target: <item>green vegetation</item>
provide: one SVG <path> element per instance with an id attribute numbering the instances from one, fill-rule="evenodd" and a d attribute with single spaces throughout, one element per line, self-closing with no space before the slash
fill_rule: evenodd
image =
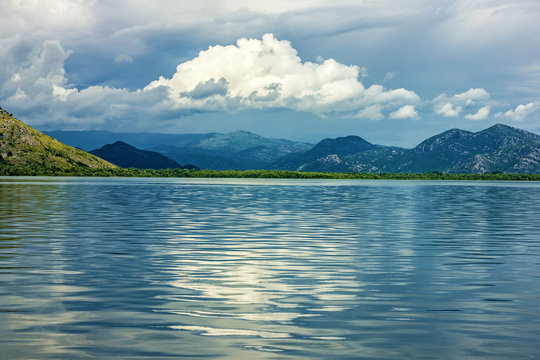
<path id="1" fill-rule="evenodd" d="M 42 167 L 49 168 L 60 168 L 64 169 L 84 167 L 95 168 L 115 168 L 116 166 L 93 155 L 87 153 L 82 150 L 72 147 L 66 145 L 36 130 L 14 118 L 10 113 L 0 108 L 0 163 L 10 164 L 22 168 L 38 168 Z"/>
<path id="2" fill-rule="evenodd" d="M 477 180 L 540 181 L 540 174 L 511 174 L 498 172 L 479 174 L 454 174 L 438 172 L 418 173 L 356 173 L 352 172 L 346 173 L 310 172 L 271 170 L 204 170 L 170 169 L 156 170 L 152 169 L 118 168 L 104 168 L 94 169 L 87 167 L 75 167 L 67 168 L 32 166 L 19 166 L 0 161 L 0 176 L 78 176 L 101 177 L 166 177 L 189 178 L 255 178 L 310 179 L 379 179 L 414 180 Z"/>
<path id="3" fill-rule="evenodd" d="M 392 179 L 415 180 L 507 180 L 540 181 L 540 173 L 531 174 L 525 173 L 514 174 L 497 171 L 489 173 L 465 173 L 461 174 L 436 171 L 421 173 L 349 172 L 322 172 L 271 170 L 192 170 L 179 168 L 155 170 L 156 169 L 121 168 L 79 149 L 68 146 L 22 123 L 0 107 L 0 176 L 82 176 L 105 177 L 181 177 L 204 178 L 274 178 L 297 179 Z M 355 149 L 374 146 L 357 137 L 338 138 L 342 143 L 345 154 L 351 146 Z M 245 132 L 229 133 L 247 143 L 258 139 L 256 135 Z M 501 126 L 490 127 L 490 131 L 507 131 L 517 132 L 516 139 L 523 134 L 521 130 Z M 223 137 L 210 143 L 219 147 L 226 143 Z M 536 134 L 525 134 L 536 139 Z M 478 134 L 483 135 L 487 130 Z"/>

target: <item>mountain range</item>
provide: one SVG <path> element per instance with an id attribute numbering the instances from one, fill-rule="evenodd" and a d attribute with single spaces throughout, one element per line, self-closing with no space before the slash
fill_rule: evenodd
<path id="1" fill-rule="evenodd" d="M 487 129 L 477 132 L 471 132 L 458 129 L 451 129 L 428 139 L 411 149 L 377 145 L 373 145 L 359 137 L 349 137 L 323 140 L 308 152 L 280 158 L 272 165 L 274 169 L 339 172 L 367 172 L 420 173 L 434 171 L 453 173 L 483 173 L 487 172 L 540 173 L 540 136 L 536 134 L 501 124 L 497 124 Z M 322 152 L 322 148 L 329 149 Z"/>
<path id="2" fill-rule="evenodd" d="M 121 140 L 144 149 L 160 153 L 181 164 L 192 164 L 203 169 L 265 169 L 336 172 L 359 172 L 418 173 L 434 171 L 453 173 L 482 173 L 489 172 L 540 173 L 540 136 L 536 134 L 502 124 L 498 124 L 477 133 L 458 129 L 451 129 L 428 139 L 411 149 L 373 144 L 358 136 L 349 136 L 332 139 L 327 138 L 314 145 L 282 139 L 271 139 L 246 131 L 238 131 L 225 134 L 219 133 L 197 134 L 162 134 L 148 133 L 144 134 L 116 133 L 101 131 L 54 131 L 47 133 L 73 146 L 89 150 L 89 146 L 102 146 L 109 142 Z"/>
<path id="3" fill-rule="evenodd" d="M 0 164 L 65 168 L 76 167 L 99 168 L 130 167 L 153 169 L 178 168 L 183 164 L 192 164 L 188 168 L 198 167 L 204 169 L 267 169 L 330 172 L 419 173 L 436 171 L 450 173 L 476 173 L 497 172 L 520 173 L 540 173 L 540 135 L 505 125 L 497 124 L 479 132 L 451 129 L 428 139 L 411 149 L 373 144 L 358 136 L 349 136 L 323 140 L 314 145 L 282 139 L 271 139 L 246 131 L 238 131 L 230 133 L 185 134 L 117 133 L 102 131 L 55 131 L 47 133 L 58 138 L 61 142 L 24 124 L 0 107 Z"/>
<path id="4" fill-rule="evenodd" d="M 116 133 L 104 131 L 52 131 L 46 133 L 67 144 L 92 152 L 98 148 L 117 141 L 121 141 L 143 150 L 158 152 L 180 164 L 192 164 L 199 168 L 220 170 L 231 169 L 268 169 L 277 158 L 288 154 L 306 151 L 312 148 L 312 144 L 290 141 L 291 140 L 266 138 L 247 131 L 237 131 L 225 134 L 221 133 L 195 134 L 124 133 Z"/>

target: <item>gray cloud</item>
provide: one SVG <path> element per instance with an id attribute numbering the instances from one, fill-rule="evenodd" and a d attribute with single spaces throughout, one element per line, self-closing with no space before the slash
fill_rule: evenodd
<path id="1" fill-rule="evenodd" d="M 378 84 L 365 88 L 359 80 L 361 69 L 357 66 L 340 64 L 331 58 L 320 63 L 302 62 L 296 51 L 288 41 L 276 39 L 272 34 L 265 34 L 262 39 L 239 39 L 237 45 L 215 46 L 200 52 L 198 57 L 178 65 L 176 73 L 170 78 L 161 77 L 141 89 L 132 90 L 99 85 L 82 88 L 69 84 L 63 64 L 72 52 L 63 48 L 59 41 L 44 41 L 39 52 L 29 51 L 25 60 L 20 64 L 15 63 L 16 56 L 5 56 L 5 62 L 11 70 L 11 78 L 7 72 L 1 91 L 6 106 L 23 114 L 32 115 L 31 124 L 42 125 L 65 124 L 91 126 L 104 126 L 111 122 L 129 118 L 134 122 L 138 120 L 132 116 L 134 110 L 149 117 L 157 113 L 166 118 L 216 111 L 282 108 L 312 112 L 321 116 L 338 113 L 354 113 L 363 108 L 371 109 L 375 105 L 381 108 L 391 108 L 419 101 L 419 97 L 412 91 L 404 89 L 386 89 Z"/>
<path id="2" fill-rule="evenodd" d="M 114 59 L 116 63 L 123 63 L 121 62 L 131 63 L 133 62 L 133 58 L 130 56 L 126 54 L 119 54 L 121 55 L 117 55 Z"/>
<path id="3" fill-rule="evenodd" d="M 213 95 L 217 95 L 226 96 L 228 89 L 228 81 L 224 78 L 220 78 L 218 82 L 213 78 L 206 81 L 201 82 L 195 86 L 195 87 L 192 91 L 185 93 L 185 96 L 198 100 L 200 99 L 207 98 Z"/>
<path id="4" fill-rule="evenodd" d="M 539 99 L 540 26 L 537 20 L 540 4 L 533 0 L 514 2 L 508 0 L 448 1 L 411 0 L 406 3 L 395 0 L 383 0 L 374 2 L 342 1 L 332 2 L 309 0 L 300 2 L 266 1 L 248 2 L 236 1 L 204 2 L 163 0 L 149 3 L 141 0 L 113 0 L 109 1 L 55 0 L 44 2 L 23 2 L 7 0 L 0 2 L 3 24 L 0 30 L 0 101 L 37 123 L 53 126 L 85 124 L 89 126 L 117 126 L 131 120 L 124 119 L 126 106 L 137 106 L 153 96 L 155 102 L 142 110 L 141 127 L 145 117 L 169 119 L 205 111 L 201 106 L 171 109 L 171 89 L 139 90 L 160 76 L 171 79 L 177 65 L 196 58 L 209 46 L 233 44 L 240 37 L 260 39 L 264 33 L 274 33 L 278 39 L 290 40 L 303 62 L 316 61 L 317 56 L 356 67 L 367 94 L 354 101 L 338 101 L 324 107 L 324 116 L 340 118 L 340 109 L 348 109 L 345 115 L 357 119 L 381 119 L 404 106 L 413 105 L 420 118 L 429 126 L 428 118 L 436 117 L 458 126 L 484 114 L 487 105 L 500 121 L 521 121 L 523 128 L 540 129 L 540 122 L 527 109 Z M 224 76 L 199 80 L 200 87 L 185 90 L 191 100 L 206 101 L 207 111 L 228 111 L 242 108 L 248 101 L 266 109 L 273 104 L 303 112 L 313 109 L 307 100 L 316 101 L 315 95 L 305 96 L 304 101 L 290 97 L 278 103 L 284 89 L 263 87 L 242 97 L 228 95 L 219 83 Z M 442 93 L 458 94 L 469 88 L 489 90 L 490 98 L 462 100 L 451 95 L 429 103 L 421 103 L 419 98 L 431 99 Z M 380 88 L 375 79 L 383 79 L 396 90 Z M 408 89 L 418 97 L 407 97 L 399 88 Z M 220 97 L 227 98 L 227 107 L 220 107 Z M 84 116 L 84 108 L 93 116 Z"/>

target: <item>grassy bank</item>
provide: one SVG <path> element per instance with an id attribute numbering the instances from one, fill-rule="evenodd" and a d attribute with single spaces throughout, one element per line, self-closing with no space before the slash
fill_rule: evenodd
<path id="1" fill-rule="evenodd" d="M 105 177 L 175 177 L 184 178 L 188 177 L 195 178 L 273 178 L 296 179 L 392 179 L 415 180 L 489 180 L 540 181 L 540 174 L 517 174 L 497 173 L 475 174 L 455 174 L 436 172 L 432 172 L 416 174 L 406 173 L 335 173 L 265 170 L 198 170 L 176 169 L 155 170 L 147 169 L 126 169 L 122 168 L 106 169 L 93 169 L 86 167 L 80 167 L 68 169 L 49 167 L 24 167 L 0 163 L 0 176 L 82 176 Z"/>

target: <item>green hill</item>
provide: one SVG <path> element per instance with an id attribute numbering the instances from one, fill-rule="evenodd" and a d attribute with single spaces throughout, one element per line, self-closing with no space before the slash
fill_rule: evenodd
<path id="1" fill-rule="evenodd" d="M 95 169 L 106 168 L 116 168 L 116 166 L 84 151 L 64 144 L 36 130 L 16 119 L 12 115 L 0 108 L 0 165 L 12 165 L 22 167 L 33 168 L 37 167 L 66 169 L 82 167 Z"/>
<path id="2" fill-rule="evenodd" d="M 157 152 L 142 150 L 121 141 L 118 141 L 112 144 L 108 144 L 95 150 L 89 152 L 118 166 L 125 168 L 154 169 L 181 168 L 183 166 L 171 159 Z"/>

